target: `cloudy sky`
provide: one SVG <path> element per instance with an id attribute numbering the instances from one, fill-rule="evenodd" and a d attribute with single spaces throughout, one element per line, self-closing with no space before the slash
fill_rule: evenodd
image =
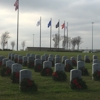
<path id="1" fill-rule="evenodd" d="M 52 34 L 54 34 L 58 32 L 58 29 L 54 28 L 60 18 L 60 24 L 63 24 L 64 20 L 67 24 L 68 21 L 68 36 L 72 38 L 76 37 L 77 36 L 81 36 L 82 38 L 83 43 L 80 46 L 80 48 L 85 49 L 87 48 L 90 49 L 92 48 L 92 22 L 94 22 L 93 27 L 93 48 L 96 49 L 100 49 L 100 44 L 99 46 L 100 38 L 100 10 L 100 0 L 19 0 L 19 44 L 19 50 L 22 49 L 21 43 L 22 41 L 26 41 L 26 45 L 25 48 L 27 47 L 31 47 L 33 46 L 33 42 L 34 40 L 34 45 L 35 47 L 39 47 L 40 39 L 39 40 L 40 34 L 40 30 L 39 26 L 37 27 L 36 25 L 40 18 L 41 15 L 41 46 L 44 47 L 50 47 L 50 30 L 51 29 L 47 28 L 48 23 L 50 20 L 51 17 L 52 19 Z M 12 49 L 11 48 L 11 41 L 15 41 L 16 44 L 17 38 L 17 11 L 15 11 L 15 9 L 14 4 L 16 0 L 0 0 L 0 37 L 1 35 L 1 34 L 7 31 L 10 33 L 10 38 L 8 41 L 8 48 Z M 63 31 L 60 27 L 60 35 L 63 36 L 64 34 L 64 29 Z M 62 47 L 62 40 L 60 43 L 60 47 Z M 52 48 L 54 44 L 54 43 L 52 40 Z M 16 50 L 16 45 L 14 49 Z M 67 36 L 67 31 L 66 34 Z M 1 44 L 0 46 L 1 48 Z"/>

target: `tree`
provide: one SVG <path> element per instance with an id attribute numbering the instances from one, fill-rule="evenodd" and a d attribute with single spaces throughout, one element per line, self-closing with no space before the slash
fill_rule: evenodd
<path id="1" fill-rule="evenodd" d="M 82 42 L 82 38 L 79 36 L 77 36 L 76 39 L 77 50 L 79 50 L 79 47 Z"/>
<path id="2" fill-rule="evenodd" d="M 14 50 L 15 42 L 16 41 L 13 41 L 11 42 L 12 50 Z"/>
<path id="3" fill-rule="evenodd" d="M 3 50 L 7 44 L 8 39 L 10 38 L 9 33 L 10 32 L 6 32 L 2 34 L 1 37 L 1 44 Z"/>
<path id="4" fill-rule="evenodd" d="M 62 42 L 62 46 L 63 48 L 67 48 L 68 50 L 67 41 L 69 46 L 70 48 L 70 43 L 71 39 L 69 36 L 68 39 L 66 35 L 65 38 L 63 35 L 62 37 L 63 41 Z"/>
<path id="5" fill-rule="evenodd" d="M 23 51 L 25 46 L 25 41 L 22 41 L 21 46 L 22 44 Z"/>
<path id="6" fill-rule="evenodd" d="M 73 50 L 75 50 L 75 47 L 77 42 L 77 38 L 75 37 L 71 39 L 72 49 Z"/>
<path id="7" fill-rule="evenodd" d="M 54 45 L 55 48 L 59 47 L 59 43 L 61 40 L 60 34 L 54 34 L 53 37 L 53 41 L 55 42 Z"/>

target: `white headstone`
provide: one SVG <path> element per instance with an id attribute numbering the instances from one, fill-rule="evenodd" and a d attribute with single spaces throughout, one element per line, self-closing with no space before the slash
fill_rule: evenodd
<path id="1" fill-rule="evenodd" d="M 65 60 L 65 65 L 68 64 L 72 66 L 72 61 L 68 59 Z"/>
<path id="2" fill-rule="evenodd" d="M 35 59 L 40 59 L 40 55 L 36 54 L 35 57 Z"/>
<path id="3" fill-rule="evenodd" d="M 42 61 L 46 61 L 46 56 L 42 55 L 41 58 Z"/>
<path id="4" fill-rule="evenodd" d="M 28 57 L 31 55 L 28 53 L 25 55 Z"/>
<path id="5" fill-rule="evenodd" d="M 95 59 L 99 59 L 98 58 L 96 55 L 93 55 L 93 60 Z"/>
<path id="6" fill-rule="evenodd" d="M 42 60 L 38 59 L 35 59 L 34 63 L 35 67 L 37 64 L 42 64 Z"/>
<path id="7" fill-rule="evenodd" d="M 7 67 L 11 68 L 12 64 L 16 63 L 15 62 L 11 60 L 7 60 L 9 61 L 6 61 L 6 67 Z"/>
<path id="8" fill-rule="evenodd" d="M 22 61 L 22 63 L 27 62 L 27 56 L 23 56 Z"/>
<path id="9" fill-rule="evenodd" d="M 2 58 L 2 65 L 6 66 L 6 61 L 10 60 L 8 58 L 4 58 L 3 60 Z"/>
<path id="10" fill-rule="evenodd" d="M 52 68 L 52 63 L 49 61 L 44 61 L 43 64 L 43 68 L 47 68 L 46 67 Z"/>
<path id="11" fill-rule="evenodd" d="M 63 64 L 67 58 L 68 57 L 64 56 L 63 55 L 62 59 Z"/>
<path id="12" fill-rule="evenodd" d="M 64 69 L 65 65 L 61 63 L 56 63 L 54 68 L 54 72 L 59 71 L 64 71 Z"/>
<path id="13" fill-rule="evenodd" d="M 14 55 L 16 54 L 11 54 L 11 59 L 14 60 Z"/>
<path id="14" fill-rule="evenodd" d="M 18 71 L 22 70 L 22 65 L 17 63 L 13 64 L 12 65 L 11 70 L 12 74 L 14 72 L 20 72 Z"/>
<path id="15" fill-rule="evenodd" d="M 82 59 L 81 55 L 77 55 L 77 61 L 82 61 Z"/>
<path id="16" fill-rule="evenodd" d="M 34 57 L 35 59 L 35 54 L 30 54 L 30 57 Z"/>
<path id="17" fill-rule="evenodd" d="M 28 57 L 27 60 L 28 64 L 30 62 L 34 62 L 35 58 L 33 57 Z"/>
<path id="18" fill-rule="evenodd" d="M 59 57 L 55 57 L 55 63 L 61 63 L 61 58 Z"/>
<path id="19" fill-rule="evenodd" d="M 100 63 L 96 63 L 92 64 L 92 74 L 94 74 L 94 72 L 99 71 L 100 71 Z M 94 80 L 94 77 L 92 75 L 92 80 Z"/>
<path id="20" fill-rule="evenodd" d="M 77 69 L 79 69 L 83 67 L 85 67 L 85 62 L 83 61 L 77 61 Z"/>
<path id="21" fill-rule="evenodd" d="M 95 63 L 93 64 L 92 65 L 92 74 L 96 71 L 100 71 L 100 64 L 99 63 Z"/>
<path id="22" fill-rule="evenodd" d="M 100 61 L 97 59 L 93 59 L 93 63 L 100 63 Z"/>
<path id="23" fill-rule="evenodd" d="M 32 72 L 31 71 L 27 69 L 22 69 L 24 70 L 20 70 L 19 83 L 25 78 L 33 79 L 32 78 Z"/>
<path id="24" fill-rule="evenodd" d="M 78 78 L 76 77 L 81 78 L 82 74 L 81 70 L 76 69 L 72 69 L 70 72 L 70 83 L 74 78 Z"/>

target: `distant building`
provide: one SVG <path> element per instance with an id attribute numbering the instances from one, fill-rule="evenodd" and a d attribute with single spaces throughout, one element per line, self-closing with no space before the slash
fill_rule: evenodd
<path id="1" fill-rule="evenodd" d="M 65 49 L 63 48 L 55 48 L 43 47 L 39 48 L 41 47 L 28 47 L 27 46 L 26 51 L 65 51 Z"/>

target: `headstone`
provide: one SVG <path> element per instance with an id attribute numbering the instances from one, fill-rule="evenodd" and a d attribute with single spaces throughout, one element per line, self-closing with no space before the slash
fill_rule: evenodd
<path id="1" fill-rule="evenodd" d="M 54 57 L 54 55 L 50 54 L 49 53 L 49 57 L 55 58 Z"/>
<path id="2" fill-rule="evenodd" d="M 14 60 L 14 55 L 16 54 L 11 54 L 11 60 Z"/>
<path id="3" fill-rule="evenodd" d="M 72 65 L 75 66 L 77 66 L 77 62 L 75 57 L 72 56 L 70 59 L 72 61 Z"/>
<path id="4" fill-rule="evenodd" d="M 12 64 L 16 63 L 15 62 L 11 60 L 7 60 L 9 61 L 6 61 L 6 67 L 7 67 L 11 68 Z"/>
<path id="5" fill-rule="evenodd" d="M 96 71 L 100 71 L 100 64 L 96 63 L 95 63 L 93 64 L 92 65 L 92 74 Z"/>
<path id="6" fill-rule="evenodd" d="M 18 62 L 18 54 L 15 54 L 14 57 L 15 64 L 16 63 Z"/>
<path id="7" fill-rule="evenodd" d="M 39 59 L 35 59 L 34 63 L 35 67 L 37 64 L 41 64 L 42 66 L 42 60 Z"/>
<path id="8" fill-rule="evenodd" d="M 2 58 L 2 66 L 6 66 L 6 61 L 10 60 L 8 58 L 4 58 L 3 60 Z"/>
<path id="9" fill-rule="evenodd" d="M 40 55 L 36 54 L 35 57 L 35 59 L 40 59 Z"/>
<path id="10" fill-rule="evenodd" d="M 71 60 L 67 59 L 65 61 L 65 65 L 69 64 L 70 65 L 72 66 L 72 64 Z"/>
<path id="11" fill-rule="evenodd" d="M 96 55 L 93 55 L 93 60 L 95 59 L 99 59 L 98 58 Z"/>
<path id="12" fill-rule="evenodd" d="M 22 64 L 22 60 L 23 56 L 19 55 L 18 58 L 18 63 L 21 64 Z"/>
<path id="13" fill-rule="evenodd" d="M 100 61 L 97 59 L 93 59 L 93 63 L 100 63 Z"/>
<path id="14" fill-rule="evenodd" d="M 44 54 L 44 56 L 46 57 L 46 61 L 48 59 L 49 55 L 48 54 Z"/>
<path id="15" fill-rule="evenodd" d="M 58 55 L 54 55 L 56 56 L 54 57 L 61 58 L 60 55 L 56 54 Z"/>
<path id="16" fill-rule="evenodd" d="M 47 56 L 43 55 L 41 57 L 42 62 L 46 61 L 46 57 Z"/>
<path id="17" fill-rule="evenodd" d="M 49 60 L 52 64 L 53 67 L 54 65 L 54 58 L 52 57 L 48 57 L 48 62 Z"/>
<path id="18" fill-rule="evenodd" d="M 54 72 L 59 71 L 64 71 L 64 69 L 65 65 L 61 63 L 56 63 L 54 68 Z"/>
<path id="19" fill-rule="evenodd" d="M 78 78 L 76 77 L 81 78 L 82 74 L 82 72 L 80 70 L 76 69 L 72 69 L 70 72 L 70 83 L 74 78 Z"/>
<path id="20" fill-rule="evenodd" d="M 94 72 L 99 71 L 100 71 L 100 63 L 96 63 L 92 64 L 92 74 L 94 74 Z M 94 80 L 94 77 L 92 75 L 92 80 Z"/>
<path id="21" fill-rule="evenodd" d="M 2 61 L 5 57 L 1 55 L 0 56 L 0 68 L 2 65 Z"/>
<path id="22" fill-rule="evenodd" d="M 44 61 L 43 64 L 43 68 L 49 67 L 47 68 L 52 68 L 52 63 L 49 61 Z"/>
<path id="23" fill-rule="evenodd" d="M 55 57 L 55 63 L 61 63 L 61 58 L 59 57 Z"/>
<path id="24" fill-rule="evenodd" d="M 30 68 L 34 68 L 34 62 L 35 58 L 33 57 L 28 57 L 27 60 L 27 66 Z"/>
<path id="25" fill-rule="evenodd" d="M 18 71 L 22 70 L 22 65 L 17 63 L 14 64 L 13 63 L 11 69 L 12 73 L 15 72 L 20 72 Z"/>
<path id="26" fill-rule="evenodd" d="M 8 56 L 9 59 L 11 59 L 11 53 L 9 53 Z"/>
<path id="27" fill-rule="evenodd" d="M 34 57 L 28 57 L 27 60 L 28 64 L 30 62 L 34 62 L 35 58 L 34 60 Z"/>
<path id="28" fill-rule="evenodd" d="M 85 62 L 83 61 L 78 61 L 77 64 L 77 69 L 81 69 L 79 68 L 85 67 Z"/>
<path id="29" fill-rule="evenodd" d="M 35 59 L 35 54 L 30 54 L 30 57 L 34 57 Z"/>
<path id="30" fill-rule="evenodd" d="M 62 63 L 65 63 L 65 61 L 67 58 L 68 57 L 64 56 L 62 58 Z"/>
<path id="31" fill-rule="evenodd" d="M 20 70 L 19 83 L 21 83 L 21 82 L 24 78 L 28 78 L 32 80 L 32 72 L 31 71 L 27 69 L 22 69 L 24 70 Z"/>
<path id="32" fill-rule="evenodd" d="M 26 66 L 27 64 L 27 57 L 25 56 L 23 56 L 22 61 L 23 66 Z"/>
<path id="33" fill-rule="evenodd" d="M 82 61 L 82 59 L 81 55 L 77 55 L 77 61 Z"/>
<path id="34" fill-rule="evenodd" d="M 28 53 L 25 55 L 28 57 L 31 55 Z"/>
<path id="35" fill-rule="evenodd" d="M 90 63 L 90 60 L 88 56 L 86 55 L 85 54 L 84 59 L 85 63 Z"/>

